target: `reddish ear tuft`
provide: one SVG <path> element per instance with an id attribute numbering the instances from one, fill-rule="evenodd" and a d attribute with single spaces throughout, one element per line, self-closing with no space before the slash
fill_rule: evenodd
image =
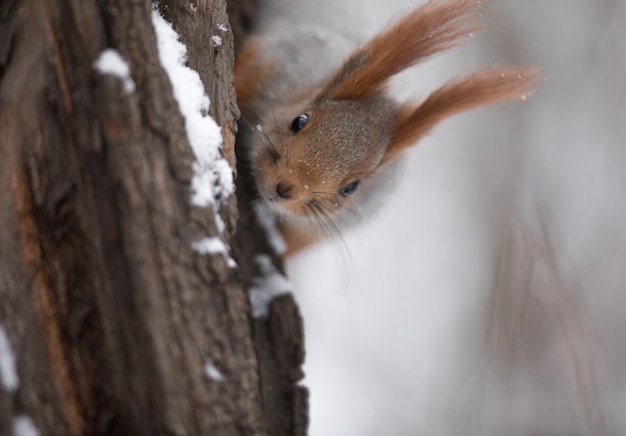
<path id="1" fill-rule="evenodd" d="M 353 53 L 340 70 L 322 92 L 323 98 L 332 99 L 363 99 L 381 90 L 390 78 L 403 70 L 424 60 L 435 54 L 460 44 L 465 38 L 482 29 L 483 26 L 477 23 L 480 13 L 480 2 L 473 0 L 454 0 L 443 3 L 431 0 L 406 15 L 395 24 L 372 39 L 367 45 Z"/>
<path id="2" fill-rule="evenodd" d="M 536 68 L 494 67 L 487 70 L 477 72 L 464 78 L 452 80 L 433 92 L 419 105 L 409 102 L 404 104 L 398 111 L 390 142 L 385 155 L 385 162 L 394 158 L 399 152 L 412 145 L 429 130 L 441 121 L 455 114 L 478 107 L 506 100 L 524 99 L 533 94 L 536 84 L 541 77 L 540 70 Z"/>

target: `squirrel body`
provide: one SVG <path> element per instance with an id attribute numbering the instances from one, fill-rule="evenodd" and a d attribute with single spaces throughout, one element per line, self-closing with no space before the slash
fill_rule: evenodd
<path id="1" fill-rule="evenodd" d="M 347 41 L 337 32 L 321 32 L 313 27 L 281 25 L 274 32 L 271 23 L 249 40 L 237 58 L 235 69 L 236 89 L 243 120 L 238 144 L 243 150 L 247 167 L 252 173 L 258 195 L 277 216 L 289 255 L 349 225 L 373 203 L 381 184 L 379 174 L 399 159 L 403 151 L 412 146 L 436 124 L 453 114 L 499 101 L 524 98 L 532 92 L 539 75 L 534 68 L 493 67 L 446 83 L 420 102 L 396 102 L 387 91 L 388 81 L 398 73 L 440 52 L 455 46 L 479 30 L 480 2 L 467 0 L 430 1 L 409 12 L 364 45 L 349 53 Z"/>

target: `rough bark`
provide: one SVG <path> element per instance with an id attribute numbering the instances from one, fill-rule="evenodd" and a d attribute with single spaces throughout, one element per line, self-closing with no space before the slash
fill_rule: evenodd
<path id="1" fill-rule="evenodd" d="M 268 319 L 251 320 L 246 288 L 255 273 L 253 255 L 268 250 L 258 226 L 240 227 L 233 250 L 241 267 L 229 269 L 222 255 L 202 255 L 192 250 L 192 243 L 205 236 L 219 236 L 228 244 L 237 230 L 237 199 L 227 198 L 219 212 L 227 227 L 220 236 L 212 210 L 191 207 L 189 187 L 193 157 L 169 82 L 158 61 L 155 37 L 150 19 L 151 3 L 145 0 L 0 0 L 0 311 L 0 323 L 14 351 L 20 383 L 16 390 L 0 389 L 0 434 L 10 434 L 15 416 L 28 416 L 43 435 L 285 435 L 306 433 L 306 392 L 294 384 L 301 376 L 302 350 L 301 319 L 289 295 L 274 301 Z M 225 156 L 233 166 L 236 108 L 232 83 L 233 35 L 216 27 L 228 23 L 224 1 L 190 2 L 162 2 L 161 7 L 188 47 L 190 66 L 199 72 L 212 103 L 211 113 L 222 127 Z M 97 73 L 92 62 L 107 47 L 117 49 L 130 64 L 137 91 L 126 95 L 118 78 Z M 216 380 L 206 375 L 207 363 L 219 370 L 224 379 Z M 222 46 L 211 45 L 210 35 L 222 36 Z M 255 217 L 246 212 L 246 223 Z"/>

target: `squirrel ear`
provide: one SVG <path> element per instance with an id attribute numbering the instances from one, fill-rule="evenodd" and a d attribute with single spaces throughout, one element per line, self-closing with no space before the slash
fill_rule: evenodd
<path id="1" fill-rule="evenodd" d="M 538 68 L 494 67 L 487 70 L 483 70 L 463 78 L 450 81 L 431 93 L 421 104 L 405 103 L 398 110 L 390 141 L 382 161 L 387 162 L 396 157 L 399 153 L 413 144 L 439 122 L 457 113 L 478 107 L 505 100 L 524 99 L 533 94 L 536 83 L 542 76 Z"/>
<path id="2" fill-rule="evenodd" d="M 463 39 L 482 29 L 482 25 L 478 24 L 480 0 L 454 0 L 443 3 L 431 0 L 407 14 L 391 27 L 376 36 L 363 47 L 354 52 L 324 87 L 318 96 L 318 100 L 343 99 L 363 99 L 381 90 L 391 77 L 437 53 L 453 47 L 461 43 Z"/>

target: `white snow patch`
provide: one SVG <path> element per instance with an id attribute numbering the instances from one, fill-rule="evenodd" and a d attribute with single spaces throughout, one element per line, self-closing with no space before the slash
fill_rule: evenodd
<path id="1" fill-rule="evenodd" d="M 223 42 L 221 37 L 216 35 L 213 35 L 211 38 L 213 42 L 215 47 L 219 47 L 222 45 L 222 41 Z"/>
<path id="2" fill-rule="evenodd" d="M 216 237 L 208 237 L 192 244 L 192 248 L 198 252 L 202 254 L 221 254 L 226 258 L 227 264 L 231 269 L 237 266 L 236 262 L 232 258 L 229 253 L 229 249 L 225 243 L 220 239 Z"/>
<path id="3" fill-rule="evenodd" d="M 36 427 L 31 418 L 27 416 L 22 415 L 14 418 L 13 421 L 12 436 L 39 436 L 40 434 L 39 430 Z"/>
<path id="4" fill-rule="evenodd" d="M 224 24 L 220 24 L 216 27 L 218 27 L 218 29 L 225 32 L 228 31 L 227 25 L 226 27 Z"/>
<path id="5" fill-rule="evenodd" d="M 222 382 L 226 380 L 225 379 L 223 375 L 215 366 L 211 361 L 210 361 L 206 363 L 204 367 L 205 373 L 210 379 L 218 382 Z"/>
<path id="6" fill-rule="evenodd" d="M 248 291 L 250 301 L 252 310 L 252 316 L 255 318 L 266 318 L 269 313 L 269 306 L 272 300 L 278 296 L 292 292 L 292 285 L 281 273 L 277 271 L 270 257 L 262 254 L 255 256 L 255 260 L 261 271 L 261 275 L 254 278 L 253 285 Z"/>
<path id="7" fill-rule="evenodd" d="M 215 214 L 215 222 L 217 229 L 220 234 L 223 234 L 225 229 L 225 224 L 223 220 L 219 214 Z"/>
<path id="8" fill-rule="evenodd" d="M 15 365 L 15 355 L 12 349 L 7 335 L 2 327 L 0 327 L 0 380 L 5 390 L 12 392 L 18 389 L 19 381 Z"/>
<path id="9" fill-rule="evenodd" d="M 117 50 L 111 48 L 107 48 L 101 52 L 97 59 L 94 62 L 93 66 L 99 73 L 112 75 L 118 77 L 123 83 L 125 93 L 129 94 L 135 91 L 136 87 L 134 82 L 130 75 L 130 66 Z"/>
<path id="10" fill-rule="evenodd" d="M 197 72 L 186 66 L 187 56 L 186 46 L 179 41 L 178 35 L 169 23 L 162 18 L 157 11 L 153 9 L 152 18 L 157 40 L 160 62 L 170 78 L 175 98 L 178 103 L 180 111 L 184 118 L 188 139 L 196 157 L 193 167 L 195 173 L 192 182 L 192 204 L 199 207 L 213 206 L 216 212 L 220 209 L 217 199 L 224 200 L 234 192 L 233 173 L 228 163 L 220 154 L 222 139 L 220 128 L 208 114 L 210 102 L 203 85 Z"/>
<path id="11" fill-rule="evenodd" d="M 257 202 L 254 206 L 254 210 L 258 221 L 265 231 L 270 245 L 277 254 L 281 255 L 285 253 L 287 248 L 286 243 L 284 239 L 276 226 L 276 216 L 265 203 Z"/>

